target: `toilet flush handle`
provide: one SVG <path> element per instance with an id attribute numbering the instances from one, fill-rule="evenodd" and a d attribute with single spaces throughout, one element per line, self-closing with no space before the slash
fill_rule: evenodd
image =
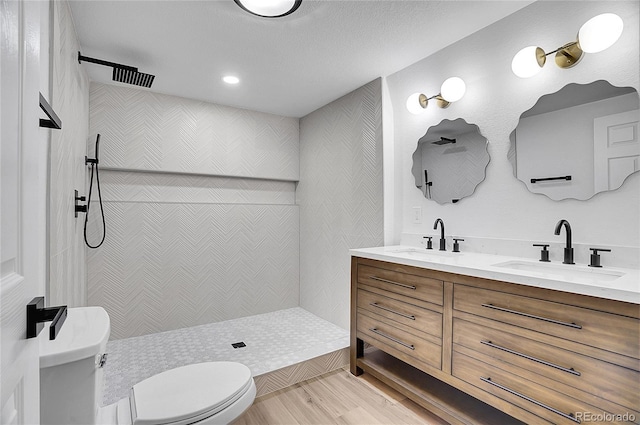
<path id="1" fill-rule="evenodd" d="M 100 368 L 104 367 L 107 361 L 107 353 L 103 353 L 105 354 L 98 354 L 96 358 L 96 365 Z"/>

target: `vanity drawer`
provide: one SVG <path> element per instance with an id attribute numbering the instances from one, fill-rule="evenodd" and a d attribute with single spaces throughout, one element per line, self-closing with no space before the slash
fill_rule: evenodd
<path id="1" fill-rule="evenodd" d="M 629 317 L 533 298 L 502 292 L 456 284 L 454 288 L 454 309 L 565 339 L 634 358 L 640 358 L 640 320 Z"/>
<path id="2" fill-rule="evenodd" d="M 358 309 L 357 320 L 357 332 L 368 337 L 370 343 L 375 346 L 384 350 L 384 345 L 388 346 L 433 367 L 441 369 L 441 362 L 442 352 L 440 339 L 429 335 L 424 335 L 420 337 L 413 334 L 403 325 L 398 323 L 392 322 L 384 317 L 376 315 L 362 309 Z M 371 341 L 371 339 L 383 344 L 379 345 Z"/>
<path id="3" fill-rule="evenodd" d="M 357 303 L 358 307 L 407 326 L 407 331 L 417 336 L 427 333 L 440 338 L 442 337 L 442 315 L 438 313 L 382 295 L 361 289 L 359 289 Z"/>
<path id="4" fill-rule="evenodd" d="M 531 381 L 530 377 L 525 378 L 505 371 L 483 362 L 454 351 L 452 361 L 452 374 L 457 377 L 493 395 L 531 412 L 541 418 L 540 423 L 547 421 L 554 424 L 573 424 L 580 423 L 589 413 L 593 417 L 604 413 L 620 415 L 626 413 L 623 408 L 615 412 L 607 412 L 592 406 L 578 399 L 570 397 L 551 388 L 545 387 Z M 622 422 L 593 422 L 588 423 L 624 423 Z"/>
<path id="5" fill-rule="evenodd" d="M 416 298 L 441 306 L 443 305 L 443 282 L 440 280 L 433 279 L 422 276 L 385 269 L 367 265 L 359 264 L 357 275 L 358 283 Z"/>
<path id="6" fill-rule="evenodd" d="M 584 392 L 635 410 L 640 406 L 640 372 L 629 369 L 513 334 L 508 332 L 510 325 L 496 323 L 495 329 L 482 326 L 454 317 L 453 328 L 453 342 L 483 355 L 477 357 L 492 358 L 498 368 L 501 362 L 510 363 L 527 374 L 532 381 L 544 385 L 545 377 L 569 386 L 571 393 L 580 398 L 579 392 Z"/>

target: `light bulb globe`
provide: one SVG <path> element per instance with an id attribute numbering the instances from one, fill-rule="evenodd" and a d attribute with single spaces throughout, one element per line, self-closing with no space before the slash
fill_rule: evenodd
<path id="1" fill-rule="evenodd" d="M 415 115 L 418 115 L 425 111 L 420 102 L 420 96 L 423 94 L 419 93 L 414 93 L 407 98 L 406 104 L 407 110 L 411 113 Z"/>
<path id="2" fill-rule="evenodd" d="M 605 13 L 592 18 L 582 25 L 579 31 L 578 36 L 579 45 L 584 52 L 591 53 L 601 52 L 614 44 L 618 40 L 622 33 L 624 25 L 622 20 L 618 15 L 611 13 Z"/>
<path id="3" fill-rule="evenodd" d="M 455 102 L 461 99 L 464 95 L 466 91 L 466 86 L 464 82 L 461 78 L 457 77 L 451 77 L 444 81 L 441 87 L 440 95 L 448 102 Z"/>
<path id="4" fill-rule="evenodd" d="M 539 55 L 540 51 L 544 55 L 544 52 L 538 46 L 529 46 L 520 50 L 514 57 L 512 61 L 512 70 L 517 77 L 524 78 L 528 78 L 533 76 L 540 72 L 544 63 L 544 56 L 541 57 L 543 58 L 540 64 Z"/>

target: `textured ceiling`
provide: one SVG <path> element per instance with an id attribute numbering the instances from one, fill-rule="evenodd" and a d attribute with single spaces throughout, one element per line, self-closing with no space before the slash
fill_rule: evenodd
<path id="1" fill-rule="evenodd" d="M 173 1 L 125 1 L 76 0 L 70 2 L 83 55 L 139 67 L 139 71 L 156 75 L 152 91 L 287 116 L 301 117 L 380 76 L 387 76 L 528 5 L 533 1 L 431 1 L 385 0 L 371 1 L 305 0 L 294 15 L 275 19 L 260 18 L 243 11 L 231 0 Z M 88 63 L 84 65 L 92 81 L 111 83 L 111 69 Z M 242 82 L 234 87 L 220 81 L 226 74 L 236 74 Z"/>

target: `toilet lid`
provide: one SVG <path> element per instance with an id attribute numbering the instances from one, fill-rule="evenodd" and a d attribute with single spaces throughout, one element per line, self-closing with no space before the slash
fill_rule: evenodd
<path id="1" fill-rule="evenodd" d="M 133 386 L 130 397 L 132 421 L 134 425 L 187 424 L 209 417 L 221 411 L 243 395 L 251 387 L 252 377 L 249 368 L 239 363 L 231 362 L 208 362 L 189 365 L 169 370 L 153 376 Z"/>

